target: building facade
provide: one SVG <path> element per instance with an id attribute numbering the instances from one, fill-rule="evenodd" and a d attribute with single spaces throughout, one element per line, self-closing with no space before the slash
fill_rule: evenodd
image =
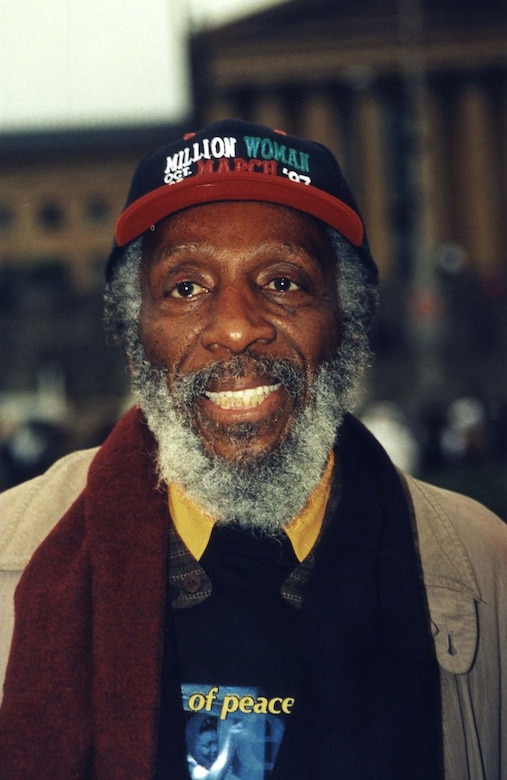
<path id="1" fill-rule="evenodd" d="M 197 34 L 193 40 L 194 101 L 199 121 L 235 115 L 322 141 L 338 155 L 360 201 L 371 243 L 384 278 L 395 272 L 415 276 L 423 274 L 432 254 L 441 247 L 459 247 L 482 278 L 494 283 L 505 270 L 507 176 L 507 6 L 503 0 L 388 0 L 384 2 L 341 0 L 294 0 L 222 28 Z"/>

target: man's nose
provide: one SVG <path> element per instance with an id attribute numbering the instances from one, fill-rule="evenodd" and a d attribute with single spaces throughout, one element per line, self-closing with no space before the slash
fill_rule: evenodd
<path id="1" fill-rule="evenodd" d="M 208 309 L 208 319 L 201 333 L 201 343 L 204 348 L 215 352 L 221 348 L 233 354 L 241 354 L 257 343 L 269 344 L 276 339 L 276 327 L 269 319 L 256 295 L 236 288 L 230 288 L 215 293 Z"/>

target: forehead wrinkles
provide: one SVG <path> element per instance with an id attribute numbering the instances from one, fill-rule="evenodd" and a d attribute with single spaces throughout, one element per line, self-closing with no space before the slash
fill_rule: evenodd
<path id="1" fill-rule="evenodd" d="M 278 257 L 299 259 L 305 257 L 313 257 L 313 253 L 298 244 L 287 241 L 280 241 L 264 240 L 249 246 L 239 246 L 232 248 L 216 246 L 212 241 L 200 241 L 179 243 L 168 243 L 147 253 L 150 263 L 155 264 L 171 259 L 210 260 L 232 261 L 241 256 L 246 260 L 254 259 L 259 256 L 262 258 L 271 256 L 275 259 Z"/>

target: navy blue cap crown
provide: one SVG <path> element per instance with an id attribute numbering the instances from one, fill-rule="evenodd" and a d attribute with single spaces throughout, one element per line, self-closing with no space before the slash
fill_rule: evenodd
<path id="1" fill-rule="evenodd" d="M 288 206 L 312 215 L 334 228 L 358 249 L 358 253 L 373 278 L 377 279 L 377 268 L 371 255 L 361 215 L 336 159 L 325 146 L 242 120 L 222 120 L 151 152 L 140 163 L 135 172 L 125 207 L 117 222 L 115 233 L 115 244 L 109 258 L 107 270 L 108 276 L 123 247 L 146 232 L 150 227 L 166 217 L 188 207 L 212 202 L 245 200 L 265 202 Z"/>

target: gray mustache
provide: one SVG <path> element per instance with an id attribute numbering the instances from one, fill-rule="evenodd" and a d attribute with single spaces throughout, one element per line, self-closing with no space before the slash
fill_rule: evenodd
<path id="1" fill-rule="evenodd" d="M 238 355 L 226 361 L 216 361 L 190 374 L 173 377 L 172 388 L 173 395 L 182 403 L 186 404 L 191 403 L 204 394 L 212 382 L 244 377 L 249 375 L 263 377 L 270 384 L 282 383 L 287 393 L 294 397 L 300 395 L 305 383 L 305 375 L 302 368 L 289 359 L 278 359 L 266 356 Z"/>

